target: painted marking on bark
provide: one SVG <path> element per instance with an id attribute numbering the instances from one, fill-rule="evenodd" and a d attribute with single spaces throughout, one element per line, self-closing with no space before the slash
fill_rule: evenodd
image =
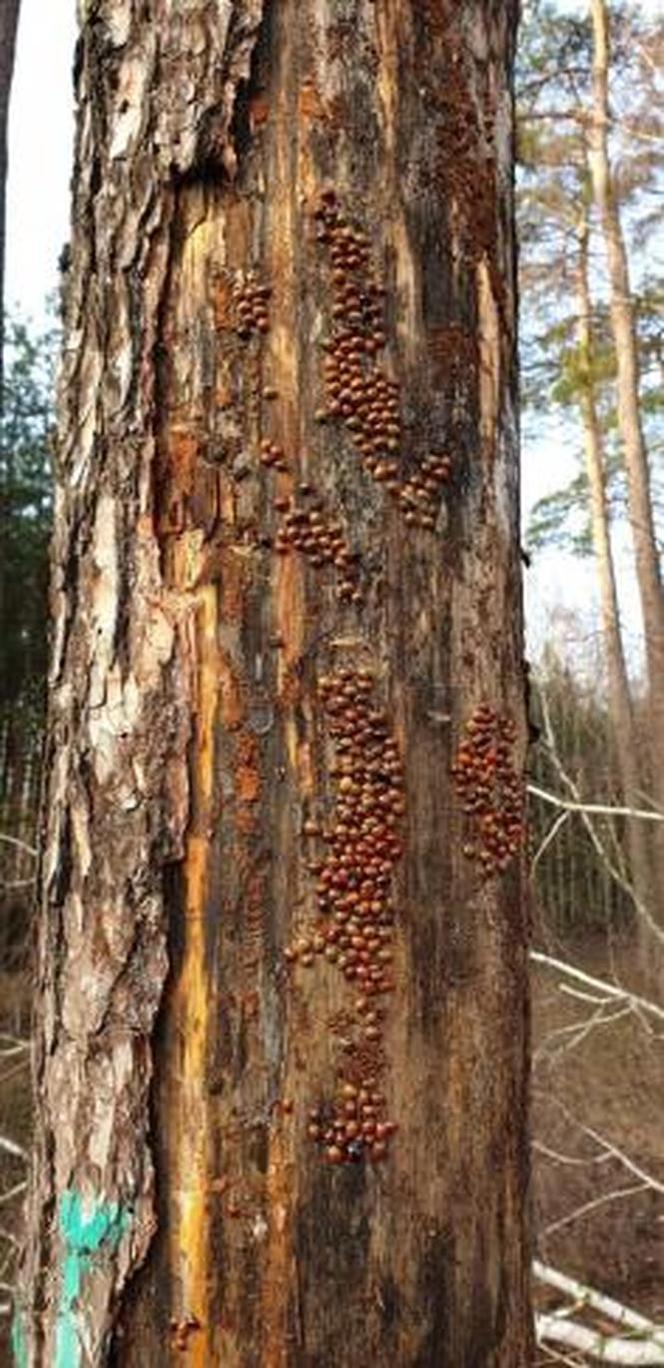
<path id="1" fill-rule="evenodd" d="M 29 1368 L 28 1344 L 23 1316 L 17 1306 L 14 1315 L 11 1333 L 11 1346 L 14 1362 L 16 1368 Z"/>
<path id="2" fill-rule="evenodd" d="M 83 1314 L 79 1306 L 84 1278 L 93 1268 L 95 1257 L 108 1256 L 116 1250 L 131 1221 L 130 1214 L 115 1203 L 94 1202 L 87 1204 L 77 1192 L 69 1191 L 62 1195 L 59 1206 L 59 1229 L 64 1248 L 61 1290 L 57 1321 L 55 1359 L 54 1368 L 78 1368 L 82 1361 L 82 1342 L 81 1335 Z"/>

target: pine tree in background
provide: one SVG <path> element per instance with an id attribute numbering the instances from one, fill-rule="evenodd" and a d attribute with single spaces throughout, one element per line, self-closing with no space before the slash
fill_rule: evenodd
<path id="1" fill-rule="evenodd" d="M 5 255 L 6 187 L 8 164 L 8 152 L 7 139 L 9 104 L 14 64 L 16 39 L 20 6 L 20 0 L 0 0 L 0 410 L 2 406 L 4 334 L 4 277 Z M 0 535 L 0 557 L 4 549 L 4 540 Z M 0 534 L 2 530 L 2 512 L 0 508 Z"/>
<path id="2" fill-rule="evenodd" d="M 614 392 L 618 373 L 617 356 L 607 301 L 602 301 L 602 269 L 593 210 L 593 184 L 589 163 L 592 116 L 592 29 L 586 21 L 562 16 L 555 6 L 541 6 L 522 35 L 520 148 L 523 168 L 521 206 L 526 395 L 537 409 L 554 402 L 562 413 L 576 413 L 582 454 L 581 472 L 567 489 L 543 499 L 535 510 L 529 535 L 531 545 L 561 541 L 580 554 L 593 553 L 598 574 L 604 654 L 615 743 L 619 758 L 624 802 L 639 807 L 645 790 L 654 793 L 650 741 L 636 725 L 620 628 L 610 529 L 610 504 L 622 485 L 623 447 L 618 443 Z M 621 162 L 620 192 L 631 221 L 640 226 L 642 240 L 653 227 L 652 194 L 660 168 L 651 147 L 652 117 L 648 112 L 648 89 L 637 83 L 635 69 L 654 42 L 653 33 L 624 13 L 621 18 L 622 45 L 615 52 L 615 80 L 627 108 L 624 115 L 629 132 L 627 157 Z M 639 905 L 658 921 L 663 920 L 662 895 L 664 865 L 658 855 L 655 867 L 654 832 L 633 821 L 628 830 L 631 875 Z M 640 317 L 644 326 L 651 318 L 649 297 L 645 292 Z M 643 326 L 643 351 L 650 363 L 648 328 Z"/>
<path id="3" fill-rule="evenodd" d="M 22 324 L 10 321 L 6 342 L 5 406 L 0 421 L 0 501 L 3 511 L 3 552 L 0 562 L 0 602 L 2 606 L 2 630 L 0 634 L 0 833 L 33 845 L 44 727 L 47 650 L 47 586 L 52 497 L 52 451 L 54 420 L 53 366 L 56 336 L 54 331 L 36 337 Z M 0 847 L 0 904 L 5 910 L 2 942 L 11 958 L 22 950 L 16 916 L 25 930 L 28 887 L 22 880 L 34 871 L 22 848 L 4 840 Z"/>
<path id="4" fill-rule="evenodd" d="M 618 428 L 627 477 L 629 517 L 643 620 L 648 680 L 648 746 L 651 759 L 647 783 L 660 810 L 664 813 L 664 589 L 653 514 L 650 470 L 641 409 L 641 393 L 635 307 L 631 292 L 629 263 L 621 205 L 621 185 L 613 170 L 609 134 L 612 112 L 610 93 L 611 29 L 610 11 L 605 0 L 590 0 L 593 41 L 593 90 L 592 113 L 588 131 L 588 145 L 594 200 L 599 213 L 608 269 L 610 315 L 615 346 Z M 654 837 L 660 855 L 659 888 L 664 887 L 664 833 Z M 638 139 L 643 130 L 631 123 L 630 135 Z M 636 53 L 648 48 L 643 39 Z M 658 919 L 664 925 L 664 915 L 660 908 Z M 613 23 L 613 31 L 618 35 L 618 22 Z"/>

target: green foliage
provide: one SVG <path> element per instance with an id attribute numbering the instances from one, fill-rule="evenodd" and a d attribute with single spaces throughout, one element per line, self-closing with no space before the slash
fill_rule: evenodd
<path id="1" fill-rule="evenodd" d="M 593 551 L 592 536 L 589 518 L 586 511 L 588 500 L 588 484 L 585 472 L 581 471 L 574 480 L 564 488 L 542 498 L 534 505 L 528 527 L 526 540 L 529 553 L 547 547 L 555 546 L 581 556 L 591 556 Z"/>
<path id="2" fill-rule="evenodd" d="M 51 516 L 51 454 L 53 423 L 53 361 L 56 342 L 54 331 L 34 337 L 23 323 L 10 322 L 6 330 L 4 409 L 0 419 L 0 614 L 3 628 L 0 643 L 0 717 L 15 717 L 18 711 L 27 719 L 41 717 L 47 650 L 47 572 Z"/>

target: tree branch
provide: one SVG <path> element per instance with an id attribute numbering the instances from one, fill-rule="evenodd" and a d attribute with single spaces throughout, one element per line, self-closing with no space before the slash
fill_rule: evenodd
<path id="1" fill-rule="evenodd" d="M 534 1276 L 537 1280 L 557 1289 L 574 1298 L 575 1302 L 588 1306 L 606 1316 L 618 1325 L 649 1334 L 664 1344 L 664 1330 L 658 1327 L 656 1323 L 594 1288 L 547 1264 L 535 1259 L 532 1266 Z"/>
<path id="2" fill-rule="evenodd" d="M 632 1196 L 650 1190 L 650 1183 L 641 1182 L 625 1188 L 617 1189 L 603 1194 L 584 1203 L 571 1212 L 546 1226 L 540 1233 L 541 1237 L 548 1236 L 563 1228 L 592 1211 L 610 1202 Z"/>
<path id="3" fill-rule="evenodd" d="M 536 1314 L 535 1323 L 538 1340 L 548 1339 L 578 1349 L 600 1363 L 618 1365 L 629 1368 L 633 1365 L 639 1368 L 654 1368 L 658 1365 L 664 1365 L 664 1347 L 660 1347 L 655 1341 L 648 1339 L 638 1341 L 616 1336 L 607 1336 L 571 1321 L 562 1319 L 553 1315 Z"/>
<path id="4" fill-rule="evenodd" d="M 568 800 L 544 790 L 533 784 L 529 784 L 526 791 L 550 804 L 569 812 L 589 813 L 614 816 L 623 816 L 651 821 L 664 822 L 664 814 L 658 811 L 633 809 L 629 807 L 620 807 L 598 804 L 591 804 Z"/>
<path id="5" fill-rule="evenodd" d="M 634 1009 L 637 1009 L 664 1022 L 664 1008 L 641 996 L 590 975 L 571 964 L 539 951 L 530 950 L 530 960 L 561 973 L 591 988 L 601 991 L 606 997 L 627 1003 Z"/>

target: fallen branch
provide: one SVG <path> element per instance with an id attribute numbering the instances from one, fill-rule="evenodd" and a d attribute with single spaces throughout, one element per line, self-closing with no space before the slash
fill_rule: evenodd
<path id="1" fill-rule="evenodd" d="M 564 1320 L 552 1315 L 536 1314 L 535 1323 L 538 1341 L 549 1340 L 577 1349 L 600 1363 L 617 1365 L 621 1368 L 655 1368 L 659 1365 L 664 1365 L 664 1349 L 651 1339 L 636 1340 L 618 1336 L 606 1336 L 570 1320 Z"/>
<path id="2" fill-rule="evenodd" d="M 664 1349 L 664 1329 L 659 1327 L 648 1318 L 584 1283 L 536 1259 L 532 1263 L 533 1274 L 537 1280 L 564 1293 L 573 1298 L 578 1305 L 588 1306 L 606 1316 L 620 1326 L 646 1334 Z"/>

